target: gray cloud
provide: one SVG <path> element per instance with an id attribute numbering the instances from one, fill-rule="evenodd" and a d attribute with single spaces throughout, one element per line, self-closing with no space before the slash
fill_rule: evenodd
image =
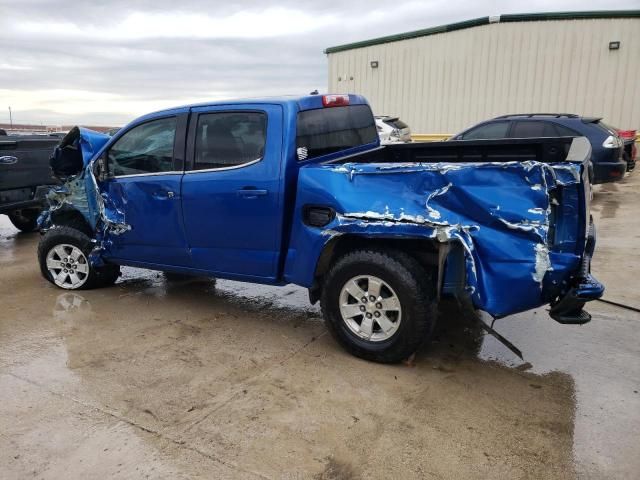
<path id="1" fill-rule="evenodd" d="M 199 0 L 180 1 L 154 0 L 131 1 L 115 0 L 102 4 L 64 0 L 53 2 L 26 0 L 18 2 L 0 0 L 0 83 L 0 90 L 10 91 L 3 97 L 12 104 L 16 119 L 24 122 L 122 124 L 140 113 L 141 105 L 151 110 L 169 105 L 214 98 L 306 93 L 316 88 L 326 89 L 326 60 L 323 50 L 329 46 L 498 13 L 626 8 L 637 6 L 637 0 L 592 1 L 554 0 L 511 1 L 498 0 L 481 5 L 462 0 L 395 3 L 388 0 L 307 2 L 286 0 L 277 2 L 262 1 L 214 2 Z M 289 34 L 287 25 L 271 19 L 273 24 L 260 27 L 268 33 L 264 38 L 245 38 L 239 34 L 215 39 L 216 32 L 189 31 L 174 32 L 169 28 L 166 35 L 100 36 L 99 31 L 107 32 L 136 12 L 151 15 L 165 13 L 193 15 L 205 14 L 216 20 L 248 12 L 260 12 L 270 7 L 283 7 L 318 19 L 322 27 Z M 83 108 L 68 112 L 61 107 L 70 91 L 88 92 Z M 119 110 L 105 109 L 104 102 L 91 102 L 91 92 L 104 96 L 113 95 Z M 76 34 L 73 29 L 91 27 L 97 35 Z M 41 98 L 42 92 L 52 91 L 51 98 L 27 102 L 32 91 L 34 98 Z M 37 31 L 21 28 L 27 23 L 38 26 Z M 69 33 L 58 28 L 61 23 L 67 24 Z"/>

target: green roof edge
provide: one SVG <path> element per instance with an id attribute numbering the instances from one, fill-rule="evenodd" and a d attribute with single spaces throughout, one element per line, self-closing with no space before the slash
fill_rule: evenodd
<path id="1" fill-rule="evenodd" d="M 491 18 L 487 16 L 459 22 L 438 26 L 361 41 L 326 48 L 323 53 L 328 54 L 376 45 L 389 43 L 458 30 L 489 24 Z M 640 18 L 640 10 L 610 10 L 604 11 L 560 12 L 509 14 L 499 15 L 499 23 L 558 20 L 593 19 L 618 18 Z"/>

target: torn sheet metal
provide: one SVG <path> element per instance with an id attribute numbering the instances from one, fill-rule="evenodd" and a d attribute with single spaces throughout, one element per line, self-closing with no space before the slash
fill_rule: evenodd
<path id="1" fill-rule="evenodd" d="M 582 170 L 581 163 L 550 164 L 532 161 L 524 162 L 474 163 L 352 164 L 311 166 L 300 169 L 297 206 L 313 204 L 332 206 L 336 212 L 336 218 L 323 230 L 307 227 L 295 228 L 288 260 L 293 267 L 286 272 L 294 282 L 302 280 L 296 271 L 335 236 L 351 234 L 373 237 L 429 238 L 436 242 L 451 242 L 460 244 L 465 252 L 466 290 L 476 307 L 497 317 L 534 308 L 549 302 L 568 273 L 576 270 L 583 246 L 576 245 L 580 239 L 572 237 L 580 228 L 557 228 L 564 223 L 576 221 L 576 208 Z M 557 210 L 550 193 L 561 189 L 564 194 L 563 204 L 568 210 Z"/>
<path id="2" fill-rule="evenodd" d="M 72 209 L 80 213 L 95 232 L 99 249 L 102 249 L 109 234 L 118 235 L 127 231 L 131 228 L 125 221 L 124 213 L 115 207 L 111 199 L 99 190 L 98 183 L 94 173 L 95 169 L 94 156 L 106 143 L 112 137 L 81 127 L 74 127 L 62 140 L 55 150 L 51 160 L 51 164 L 54 174 L 64 182 L 62 184 L 51 189 L 47 196 L 49 208 L 43 212 L 39 220 L 41 228 L 47 228 L 51 225 L 53 212 L 63 208 Z"/>

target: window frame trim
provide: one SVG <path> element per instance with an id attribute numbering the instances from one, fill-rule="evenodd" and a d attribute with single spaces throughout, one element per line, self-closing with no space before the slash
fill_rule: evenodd
<path id="1" fill-rule="evenodd" d="M 137 128 L 152 122 L 172 118 L 176 119 L 175 131 L 174 135 L 172 157 L 172 163 L 173 169 L 168 171 L 156 172 L 149 172 L 132 174 L 116 175 L 109 175 L 110 179 L 130 178 L 148 176 L 171 175 L 182 174 L 184 169 L 184 155 L 178 155 L 181 142 L 184 145 L 186 126 L 187 114 L 169 114 L 169 115 L 152 118 L 133 125 L 125 131 L 121 133 L 115 141 L 104 151 L 105 165 L 108 173 L 109 171 L 109 154 L 112 148 L 126 135 Z"/>
<path id="2" fill-rule="evenodd" d="M 267 149 L 269 123 L 270 121 L 268 111 L 255 108 L 241 108 L 237 109 L 231 108 L 217 109 L 203 111 L 191 112 L 187 135 L 186 150 L 186 156 L 184 164 L 184 174 L 207 173 L 234 170 L 254 165 L 263 161 L 265 157 Z M 225 167 L 210 168 L 204 169 L 195 169 L 196 138 L 197 134 L 197 128 L 200 116 L 220 114 L 227 114 L 230 113 L 255 113 L 263 115 L 266 119 L 265 126 L 264 144 L 263 153 L 261 157 L 242 164 Z"/>

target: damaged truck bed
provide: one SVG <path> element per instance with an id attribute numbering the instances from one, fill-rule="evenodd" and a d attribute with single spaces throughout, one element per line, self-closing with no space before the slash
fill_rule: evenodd
<path id="1" fill-rule="evenodd" d="M 327 95 L 188 106 L 147 115 L 120 130 L 112 139 L 77 127 L 63 140 L 52 161 L 53 170 L 65 182 L 49 194 L 50 208 L 39 219 L 45 233 L 38 252 L 43 276 L 63 289 L 90 288 L 115 282 L 121 265 L 279 285 L 294 283 L 309 289 L 311 302 L 321 301 L 328 330 L 348 351 L 367 359 L 391 363 L 407 357 L 430 335 L 435 320 L 434 306 L 442 295 L 454 295 L 496 318 L 549 304 L 551 317 L 562 323 L 587 323 L 591 317 L 582 309 L 585 302 L 600 297 L 605 289 L 589 273 L 596 235 L 589 213 L 590 187 L 587 174 L 591 147 L 585 138 L 521 139 L 379 146 L 373 115 L 364 99 L 355 95 Z"/>

